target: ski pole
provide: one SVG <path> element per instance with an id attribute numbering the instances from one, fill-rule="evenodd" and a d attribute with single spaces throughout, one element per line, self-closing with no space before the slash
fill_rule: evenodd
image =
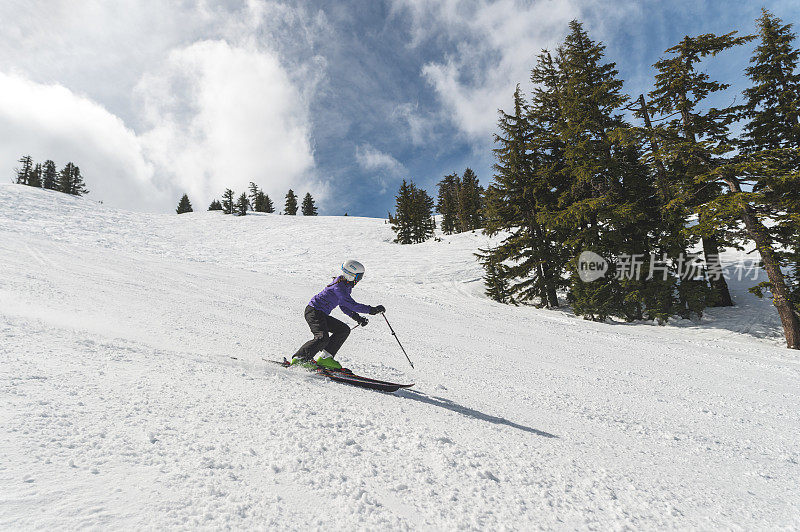
<path id="1" fill-rule="evenodd" d="M 408 356 L 399 339 L 396 334 L 385 315 L 385 313 L 381 313 L 390 329 L 391 333 L 395 338 L 397 340 L 398 344 L 409 362 L 412 368 L 414 368 L 414 364 L 413 363 Z"/>

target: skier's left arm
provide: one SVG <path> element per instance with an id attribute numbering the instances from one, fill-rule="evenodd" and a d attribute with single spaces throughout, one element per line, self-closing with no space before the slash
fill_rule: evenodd
<path id="1" fill-rule="evenodd" d="M 345 290 L 341 290 L 339 296 L 339 306 L 343 313 L 344 313 L 353 319 L 359 321 L 358 313 L 370 313 L 373 308 L 368 305 L 362 304 L 355 301 Z"/>

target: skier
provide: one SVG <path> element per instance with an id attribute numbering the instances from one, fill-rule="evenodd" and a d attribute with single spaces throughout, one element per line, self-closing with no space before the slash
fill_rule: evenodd
<path id="1" fill-rule="evenodd" d="M 305 309 L 304 315 L 314 337 L 303 345 L 292 358 L 291 364 L 312 367 L 316 365 L 330 369 L 339 369 L 343 367 L 333 358 L 349 335 L 351 327 L 328 314 L 338 305 L 342 311 L 363 327 L 367 325 L 368 320 L 357 313 L 368 313 L 372 316 L 386 311 L 383 305 L 373 307 L 354 301 L 350 295 L 353 287 L 362 279 L 365 271 L 364 267 L 359 261 L 349 260 L 341 265 L 342 274 L 337 277 L 319 293 L 313 297 Z M 315 363 L 314 356 L 321 351 Z"/>

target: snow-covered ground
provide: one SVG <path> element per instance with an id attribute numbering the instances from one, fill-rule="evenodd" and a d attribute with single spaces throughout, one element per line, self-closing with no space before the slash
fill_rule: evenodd
<path id="1" fill-rule="evenodd" d="M 391 229 L 382 220 L 351 217 L 224 216 L 219 213 L 148 215 L 110 209 L 91 201 L 16 185 L 0 185 L 0 529 L 106 528 L 457 529 L 788 529 L 800 527 L 800 357 L 783 347 L 775 310 L 745 292 L 751 281 L 733 284 L 738 308 L 713 310 L 701 321 L 667 325 L 592 323 L 563 312 L 500 305 L 484 298 L 480 269 L 472 254 L 488 240 L 480 233 L 456 235 L 414 246 L 393 245 Z M 360 374 L 417 384 L 411 390 L 385 394 L 349 387 L 261 361 L 290 355 L 309 335 L 301 312 L 346 257 L 364 262 L 368 275 L 353 292 L 356 300 L 387 306 L 387 314 L 417 368 L 412 371 L 380 317 L 352 333 L 339 358 Z"/>

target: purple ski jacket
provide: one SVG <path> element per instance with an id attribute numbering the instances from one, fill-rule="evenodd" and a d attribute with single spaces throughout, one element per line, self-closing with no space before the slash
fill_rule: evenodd
<path id="1" fill-rule="evenodd" d="M 352 284 L 339 277 L 311 299 L 309 305 L 316 309 L 329 315 L 333 309 L 339 306 L 342 312 L 354 319 L 358 313 L 369 313 L 372 308 L 368 305 L 362 304 L 355 301 L 351 298 Z"/>

